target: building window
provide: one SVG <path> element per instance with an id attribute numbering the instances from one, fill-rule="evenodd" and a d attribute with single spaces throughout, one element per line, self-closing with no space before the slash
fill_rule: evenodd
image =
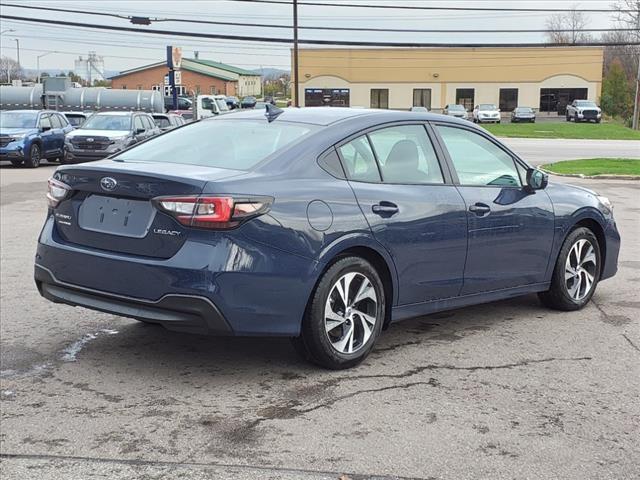
<path id="1" fill-rule="evenodd" d="M 154 85 L 150 88 L 154 91 L 159 91 L 161 90 L 161 86 L 159 85 Z"/>
<path id="2" fill-rule="evenodd" d="M 218 91 L 216 86 L 212 85 L 210 87 L 210 93 L 211 95 L 215 95 L 218 94 Z"/>
<path id="3" fill-rule="evenodd" d="M 142 90 L 143 88 L 141 87 L 144 87 L 140 84 L 139 84 L 136 86 L 137 90 Z"/>
<path id="4" fill-rule="evenodd" d="M 466 110 L 470 111 L 474 109 L 475 91 L 474 89 L 456 89 L 456 104 L 463 105 Z"/>
<path id="5" fill-rule="evenodd" d="M 431 89 L 413 89 L 413 106 L 418 106 L 425 107 L 431 110 Z"/>
<path id="6" fill-rule="evenodd" d="M 309 107 L 318 106 L 325 106 L 348 107 L 350 106 L 350 89 L 317 89 L 309 88 L 305 90 L 305 106 Z"/>
<path id="7" fill-rule="evenodd" d="M 540 111 L 545 112 L 556 112 L 560 115 L 564 115 L 566 112 L 566 106 L 577 99 L 588 99 L 588 88 L 544 88 L 540 90 Z"/>
<path id="8" fill-rule="evenodd" d="M 126 84 L 123 84 L 121 88 L 123 89 L 127 89 L 127 88 Z"/>
<path id="9" fill-rule="evenodd" d="M 500 89 L 499 94 L 499 106 L 500 110 L 510 112 L 514 110 L 518 105 L 518 88 L 508 88 L 506 89 Z"/>
<path id="10" fill-rule="evenodd" d="M 389 109 L 388 103 L 389 89 L 371 89 L 371 108 Z"/>

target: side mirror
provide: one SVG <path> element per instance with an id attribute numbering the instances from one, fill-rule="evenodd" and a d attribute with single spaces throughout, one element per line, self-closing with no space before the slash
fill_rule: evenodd
<path id="1" fill-rule="evenodd" d="M 527 171 L 527 185 L 530 190 L 538 190 L 546 188 L 548 184 L 548 175 L 537 169 L 532 168 Z"/>
<path id="2" fill-rule="evenodd" d="M 51 130 L 51 126 L 42 126 L 41 129 L 42 132 L 50 131 Z"/>
<path id="3" fill-rule="evenodd" d="M 136 130 L 136 134 L 141 134 L 145 133 L 145 129 L 143 128 L 137 128 Z"/>

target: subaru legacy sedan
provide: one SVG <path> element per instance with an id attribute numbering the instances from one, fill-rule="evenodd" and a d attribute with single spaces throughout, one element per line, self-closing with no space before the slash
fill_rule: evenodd
<path id="1" fill-rule="evenodd" d="M 427 113 L 334 108 L 279 109 L 269 106 L 266 111 L 251 111 L 199 121 L 170 131 L 94 164 L 59 167 L 48 183 L 48 215 L 38 242 L 34 277 L 41 295 L 52 301 L 117 314 L 179 331 L 234 335 L 287 336 L 305 358 L 330 369 L 348 368 L 363 360 L 389 323 L 435 312 L 534 293 L 549 307 L 566 311 L 580 309 L 590 300 L 598 282 L 616 274 L 620 240 L 609 199 L 582 188 L 548 182 L 547 176 L 529 165 L 484 130 L 460 119 Z"/>

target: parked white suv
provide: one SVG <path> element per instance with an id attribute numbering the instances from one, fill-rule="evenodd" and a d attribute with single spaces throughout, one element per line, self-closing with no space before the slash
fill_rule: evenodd
<path id="1" fill-rule="evenodd" d="M 500 110 L 493 104 L 478 104 L 474 109 L 472 114 L 474 123 L 482 123 L 489 122 L 500 123 L 501 120 L 500 115 Z"/>
<path id="2" fill-rule="evenodd" d="M 571 121 L 572 118 L 576 122 L 592 120 L 600 124 L 602 115 L 601 110 L 594 102 L 587 100 L 574 100 L 571 104 L 566 106 L 566 121 Z"/>

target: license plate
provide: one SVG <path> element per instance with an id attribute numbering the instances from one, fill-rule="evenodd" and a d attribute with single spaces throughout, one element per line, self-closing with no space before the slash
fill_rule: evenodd
<path id="1" fill-rule="evenodd" d="M 146 236 L 153 221 L 155 210 L 149 201 L 132 200 L 96 195 L 91 195 L 84 200 L 79 210 L 78 223 L 81 229 L 114 235 L 138 238 L 142 238 Z"/>

